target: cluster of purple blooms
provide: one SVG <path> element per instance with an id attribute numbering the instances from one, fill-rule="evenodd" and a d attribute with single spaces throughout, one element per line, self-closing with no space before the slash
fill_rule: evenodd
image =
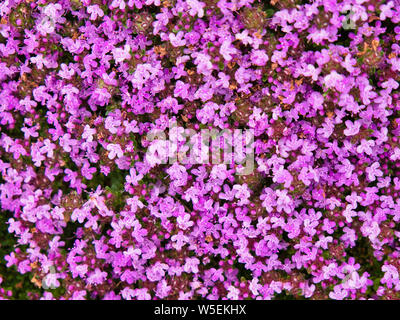
<path id="1" fill-rule="evenodd" d="M 233 0 L 5 0 L 0 3 L 0 191 L 1 215 L 8 215 L 8 232 L 16 237 L 16 247 L 4 257 L 8 267 L 29 275 L 37 290 L 29 294 L 31 299 L 272 299 L 276 298 L 345 299 L 400 299 L 400 290 L 400 28 L 400 5 L 394 1 L 356 0 L 277 1 Z M 147 149 L 159 147 L 159 141 L 146 139 L 146 134 L 153 129 L 166 130 L 170 121 L 176 121 L 182 129 L 254 129 L 255 169 L 250 175 L 236 175 L 236 164 L 167 164 L 148 157 Z M 0 296 L 9 299 L 12 293 L 0 288 Z"/>

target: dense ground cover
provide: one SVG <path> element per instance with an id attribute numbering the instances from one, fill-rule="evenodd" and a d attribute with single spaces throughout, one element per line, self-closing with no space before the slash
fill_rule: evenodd
<path id="1" fill-rule="evenodd" d="M 88 0 L 34 1 L 8 0 L 0 2 L 0 298 L 22 299 L 398 299 L 400 260 L 400 91 L 400 6 L 396 1 L 336 0 L 298 1 L 210 0 Z M 188 151 L 187 139 L 195 144 L 204 129 L 251 132 L 250 153 L 237 156 L 255 166 L 248 174 L 239 174 L 245 165 L 232 160 L 228 163 L 215 163 L 182 156 Z M 177 140 L 178 162 L 166 161 L 177 151 L 161 136 L 151 138 L 148 134 L 157 130 Z"/>

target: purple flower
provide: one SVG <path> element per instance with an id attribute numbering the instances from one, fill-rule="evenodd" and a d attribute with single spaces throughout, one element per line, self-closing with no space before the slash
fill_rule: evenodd
<path id="1" fill-rule="evenodd" d="M 196 115 L 198 119 L 201 123 L 205 124 L 209 122 L 214 119 L 215 111 L 218 110 L 219 106 L 215 103 L 211 102 L 207 102 L 203 107 L 202 109 L 197 110 Z"/>
<path id="2" fill-rule="evenodd" d="M 199 259 L 195 258 L 186 258 L 185 264 L 184 264 L 183 268 L 185 272 L 190 273 L 198 273 L 199 271 L 198 266 L 200 262 Z"/>
<path id="3" fill-rule="evenodd" d="M 179 80 L 178 80 L 175 87 L 174 92 L 174 97 L 181 97 L 182 99 L 186 99 L 188 96 L 188 91 L 190 87 L 190 85 L 183 82 Z"/>
<path id="4" fill-rule="evenodd" d="M 343 300 L 348 296 L 348 292 L 340 285 L 336 285 L 334 288 L 334 291 L 329 293 L 329 297 L 332 299 L 339 300 Z"/>
<path id="5" fill-rule="evenodd" d="M 107 276 L 107 273 L 102 271 L 98 268 L 97 267 L 94 271 L 89 274 L 86 281 L 90 284 L 100 284 L 104 282 Z"/>
<path id="6" fill-rule="evenodd" d="M 376 177 L 381 177 L 383 174 L 383 172 L 379 169 L 380 165 L 378 162 L 374 162 L 371 166 L 366 168 L 366 172 L 368 175 L 369 182 L 370 181 L 375 181 Z"/>
<path id="7" fill-rule="evenodd" d="M 114 157 L 120 158 L 123 156 L 123 152 L 120 145 L 118 144 L 110 144 L 112 143 L 108 144 L 106 148 L 109 152 L 108 154 L 108 158 L 112 160 L 112 159 L 116 158 Z"/>
<path id="8" fill-rule="evenodd" d="M 170 33 L 169 35 L 169 39 L 171 43 L 174 47 L 178 47 L 183 46 L 186 44 L 186 40 L 184 38 L 184 33 L 183 31 L 179 31 L 176 35 L 174 33 Z"/>
<path id="9" fill-rule="evenodd" d="M 220 48 L 220 52 L 223 57 L 226 61 L 228 61 L 232 60 L 232 55 L 234 55 L 238 53 L 237 49 L 235 49 L 232 45 L 230 40 L 228 39 L 226 40 L 224 40 Z"/>
<path id="10" fill-rule="evenodd" d="M 253 50 L 252 54 L 251 55 L 251 59 L 253 63 L 254 64 L 258 66 L 263 66 L 267 63 L 268 59 L 268 55 L 262 50 Z"/>
<path id="11" fill-rule="evenodd" d="M 197 0 L 187 0 L 187 5 L 190 7 L 189 14 L 192 16 L 198 15 L 199 18 L 202 18 L 204 15 L 204 9 L 205 5 L 204 3 Z"/>
<path id="12" fill-rule="evenodd" d="M 354 122 L 348 120 L 344 123 L 346 124 L 346 129 L 344 130 L 344 134 L 347 136 L 353 136 L 358 134 L 361 127 L 361 122 L 358 120 L 357 120 Z"/>
<path id="13" fill-rule="evenodd" d="M 130 46 L 127 44 L 125 44 L 123 48 L 114 48 L 112 52 L 113 53 L 113 57 L 116 63 L 120 63 L 124 61 L 124 60 L 128 60 L 131 58 L 130 51 Z"/>
<path id="14" fill-rule="evenodd" d="M 99 17 L 103 17 L 104 15 L 104 13 L 102 9 L 96 4 L 95 5 L 91 5 L 87 7 L 87 11 L 90 15 L 90 20 L 95 20 Z"/>

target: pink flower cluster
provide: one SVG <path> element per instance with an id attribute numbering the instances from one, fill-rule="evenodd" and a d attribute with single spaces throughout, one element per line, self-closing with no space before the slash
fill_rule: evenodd
<path id="1" fill-rule="evenodd" d="M 9 0 L 0 2 L 0 215 L 7 216 L 8 232 L 16 238 L 16 247 L 5 256 L 6 266 L 28 275 L 37 289 L 29 293 L 32 299 L 341 299 L 400 299 L 400 5 L 396 1 L 356 0 L 275 1 L 235 0 Z M 170 120 L 187 129 L 254 129 L 255 170 L 249 175 L 237 175 L 237 164 L 207 164 L 162 163 L 148 156 L 148 150 L 163 150 L 161 140 L 147 140 L 147 133 L 156 129 L 166 131 Z M 12 294 L 0 288 L 0 297 L 9 298 Z"/>

